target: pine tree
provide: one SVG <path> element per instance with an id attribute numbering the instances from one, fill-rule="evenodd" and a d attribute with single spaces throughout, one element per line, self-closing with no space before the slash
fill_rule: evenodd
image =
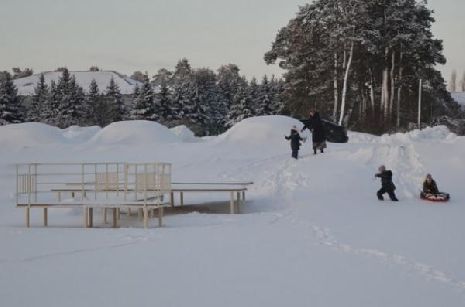
<path id="1" fill-rule="evenodd" d="M 93 116 L 92 111 L 86 101 L 84 93 L 81 87 L 77 85 L 76 81 L 74 76 L 70 76 L 68 69 L 64 69 L 60 78 L 56 86 L 56 89 L 53 94 L 53 104 L 57 103 L 56 120 L 56 125 L 61 128 L 65 128 L 74 125 L 86 124 L 92 121 Z"/>
<path id="2" fill-rule="evenodd" d="M 285 106 L 284 99 L 283 101 L 284 84 L 282 80 L 277 80 L 273 75 L 270 82 L 271 92 L 271 114 L 275 115 L 282 114 L 283 111 Z"/>
<path id="3" fill-rule="evenodd" d="M 58 124 L 57 116 L 58 114 L 58 107 L 60 103 L 60 97 L 57 88 L 56 82 L 53 80 L 51 80 L 50 89 L 50 93 L 48 99 L 48 109 L 46 115 L 45 113 L 42 119 L 46 124 L 57 126 Z"/>
<path id="4" fill-rule="evenodd" d="M 251 99 L 248 90 L 248 86 L 247 82 L 244 78 L 236 92 L 235 96 L 233 98 L 233 104 L 232 104 L 228 114 L 228 119 L 226 125 L 227 127 L 231 127 L 244 119 L 248 118 L 252 116 Z"/>
<path id="5" fill-rule="evenodd" d="M 268 115 L 272 114 L 272 99 L 271 94 L 272 96 L 271 86 L 267 76 L 265 75 L 262 80 L 261 85 L 260 83 L 259 90 L 257 100 L 258 105 L 257 106 L 257 115 Z"/>
<path id="6" fill-rule="evenodd" d="M 195 70 L 192 77 L 193 99 L 193 109 L 188 115 L 189 121 L 199 127 L 197 130 L 203 134 L 207 133 L 208 134 L 218 129 L 218 126 L 222 126 L 223 118 L 218 115 L 218 88 L 216 82 L 217 81 L 215 73 L 211 70 L 207 68 L 203 68 Z"/>
<path id="7" fill-rule="evenodd" d="M 156 115 L 154 107 L 154 95 L 152 87 L 149 79 L 146 74 L 144 77 L 144 82 L 142 86 L 139 90 L 138 95 L 134 99 L 134 106 L 131 112 L 130 118 L 134 120 L 156 120 Z"/>
<path id="8" fill-rule="evenodd" d="M 32 98 L 31 104 L 27 111 L 27 121 L 36 122 L 40 122 L 44 121 L 49 117 L 50 113 L 49 98 L 50 94 L 48 86 L 45 81 L 44 74 L 40 74 L 39 80 L 34 90 L 34 94 Z"/>
<path id="9" fill-rule="evenodd" d="M 223 96 L 226 102 L 228 109 L 233 102 L 234 97 L 236 93 L 239 88 L 242 81 L 240 74 L 239 75 L 240 70 L 238 66 L 234 64 L 222 65 L 218 70 L 218 85 Z"/>
<path id="10" fill-rule="evenodd" d="M 23 119 L 21 111 L 20 102 L 19 98 L 17 94 L 17 89 L 13 83 L 10 73 L 6 72 L 0 78 L 0 125 L 4 125 L 12 123 L 20 123 Z"/>
<path id="11" fill-rule="evenodd" d="M 260 107 L 259 100 L 259 86 L 256 78 L 254 77 L 253 77 L 250 82 L 247 93 L 248 101 L 250 102 L 251 114 L 252 116 L 256 116 L 259 115 L 259 105 Z"/>
<path id="12" fill-rule="evenodd" d="M 90 82 L 88 94 L 86 98 L 88 104 L 93 111 L 93 124 L 97 124 L 98 126 L 103 127 L 109 124 L 108 115 L 108 109 L 104 100 L 101 94 L 97 83 L 95 79 Z"/>
<path id="13" fill-rule="evenodd" d="M 105 97 L 107 102 L 109 106 L 111 121 L 112 122 L 118 121 L 122 120 L 125 113 L 125 109 L 120 90 L 118 86 L 112 77 L 106 91 Z"/>
<path id="14" fill-rule="evenodd" d="M 177 120 L 187 120 L 190 113 L 194 110 L 195 106 L 193 99 L 195 93 L 192 84 L 192 70 L 190 65 L 187 59 L 183 58 L 176 65 L 172 80 L 173 94 L 172 109 L 172 113 Z"/>
<path id="15" fill-rule="evenodd" d="M 71 80 L 72 95 L 71 96 L 71 103 L 75 111 L 76 115 L 73 121 L 73 125 L 86 126 L 95 124 L 94 118 L 93 109 L 91 105 L 89 104 L 85 94 L 83 88 L 77 84 L 75 77 L 73 76 Z"/>
<path id="16" fill-rule="evenodd" d="M 174 119 L 176 116 L 171 108 L 172 100 L 170 90 L 168 87 L 167 82 L 163 81 L 157 86 L 159 86 L 159 90 L 155 95 L 155 105 L 158 106 L 158 110 L 159 120 L 162 122 L 170 121 Z"/>

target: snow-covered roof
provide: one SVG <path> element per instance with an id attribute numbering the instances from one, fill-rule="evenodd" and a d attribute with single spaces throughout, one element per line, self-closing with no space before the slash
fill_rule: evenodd
<path id="1" fill-rule="evenodd" d="M 140 82 L 118 73 L 114 71 L 70 71 L 70 75 L 74 75 L 78 84 L 87 92 L 90 84 L 93 79 L 95 79 L 99 88 L 100 92 L 104 92 L 110 82 L 112 77 L 119 87 L 121 94 L 132 94 L 136 85 L 140 85 Z M 34 95 L 34 88 L 37 84 L 41 74 L 35 74 L 27 77 L 14 80 L 14 83 L 18 89 L 18 94 L 27 96 L 28 95 Z M 63 73 L 59 71 L 50 71 L 48 72 L 43 72 L 45 78 L 45 82 L 49 85 L 53 79 L 56 83 Z"/>
<path id="2" fill-rule="evenodd" d="M 452 98 L 460 104 L 460 105 L 465 106 L 465 92 L 452 92 L 451 94 Z"/>

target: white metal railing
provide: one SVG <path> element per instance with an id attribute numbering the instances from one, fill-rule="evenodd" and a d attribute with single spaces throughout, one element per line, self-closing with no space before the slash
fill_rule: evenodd
<path id="1" fill-rule="evenodd" d="M 16 165 L 16 199 L 17 205 L 26 206 L 29 210 L 34 204 L 79 205 L 93 206 L 99 204 L 116 206 L 133 205 L 148 206 L 161 205 L 165 194 L 170 193 L 171 187 L 171 164 L 158 162 L 146 163 L 105 162 L 97 163 L 25 163 Z"/>

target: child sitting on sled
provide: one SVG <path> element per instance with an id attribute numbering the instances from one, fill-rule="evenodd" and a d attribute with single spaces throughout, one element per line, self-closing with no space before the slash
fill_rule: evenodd
<path id="1" fill-rule="evenodd" d="M 423 183 L 423 190 L 419 196 L 423 199 L 435 201 L 445 201 L 449 200 L 450 196 L 449 194 L 440 192 L 434 179 L 433 179 L 431 174 L 427 174 L 427 175 Z"/>

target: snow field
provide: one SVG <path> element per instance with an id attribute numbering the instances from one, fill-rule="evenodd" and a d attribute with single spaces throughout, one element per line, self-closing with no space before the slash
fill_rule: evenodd
<path id="1" fill-rule="evenodd" d="M 7 306 L 80 306 L 84 305 L 143 306 L 406 306 L 463 306 L 465 302 L 465 249 L 462 243 L 465 192 L 463 188 L 465 141 L 441 127 L 382 137 L 350 132 L 349 144 L 330 144 L 326 154 L 313 156 L 310 143 L 304 144 L 299 161 L 291 160 L 289 143 L 283 139 L 292 126 L 301 123 L 288 117 L 270 116 L 246 119 L 219 137 L 195 138 L 184 128 L 169 129 L 151 122 L 119 122 L 102 129 L 74 127 L 62 130 L 38 124 L 24 124 L 0 127 L 0 183 L 2 187 L 0 213 L 0 296 Z M 50 228 L 23 228 L 23 211 L 14 207 L 14 162 L 39 161 L 64 162 L 97 161 L 165 161 L 174 163 L 174 180 L 251 180 L 255 182 L 247 194 L 249 202 L 241 215 L 206 214 L 192 213 L 165 217 L 166 227 L 144 230 L 140 228 L 102 229 L 60 228 L 61 225 L 81 226 L 81 212 L 57 210 L 50 212 Z M 441 188 L 452 194 L 452 201 L 446 205 L 426 203 L 416 199 L 425 172 L 431 172 Z M 399 203 L 377 202 L 375 194 L 380 185 L 373 175 L 381 163 L 393 170 Z M 210 200 L 208 195 L 186 196 L 190 200 Z M 33 216 L 33 224 L 40 225 L 40 211 Z"/>

